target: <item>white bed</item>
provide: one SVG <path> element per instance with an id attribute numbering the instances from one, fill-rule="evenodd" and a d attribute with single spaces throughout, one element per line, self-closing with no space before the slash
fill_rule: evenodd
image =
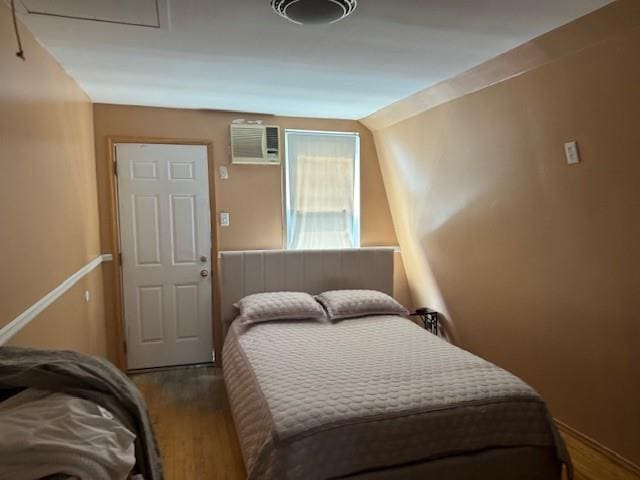
<path id="1" fill-rule="evenodd" d="M 409 320 L 395 316 L 375 316 L 339 321 L 274 321 L 248 327 L 232 321 L 238 314 L 233 304 L 248 294 L 272 291 L 295 290 L 315 294 L 334 289 L 372 289 L 393 294 L 393 249 L 378 248 L 341 251 L 294 251 L 234 252 L 221 254 L 222 308 L 226 337 L 223 353 L 223 367 L 229 397 L 249 479 L 399 478 L 477 479 L 560 479 L 561 463 L 568 463 L 568 457 L 542 399 L 526 384 L 503 370 L 428 333 Z"/>

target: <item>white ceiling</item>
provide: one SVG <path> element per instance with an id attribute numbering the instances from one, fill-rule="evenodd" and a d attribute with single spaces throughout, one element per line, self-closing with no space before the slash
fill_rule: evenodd
<path id="1" fill-rule="evenodd" d="M 95 102 L 176 107 L 220 109 L 310 117 L 361 118 L 399 99 L 464 71 L 522 43 L 609 3 L 602 0 L 361 0 L 355 13 L 339 23 L 326 26 L 300 26 L 290 23 L 273 13 L 267 0 L 20 0 L 27 9 L 75 17 L 93 17 L 110 22 L 161 24 L 158 28 L 31 14 L 22 9 L 21 19 Z"/>

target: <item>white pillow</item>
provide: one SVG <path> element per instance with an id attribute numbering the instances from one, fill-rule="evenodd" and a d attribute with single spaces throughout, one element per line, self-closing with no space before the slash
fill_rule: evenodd
<path id="1" fill-rule="evenodd" d="M 409 314 L 408 310 L 394 299 L 385 293 L 373 290 L 335 290 L 325 292 L 315 297 L 323 305 L 327 312 L 330 319 L 334 320 L 366 316 L 371 315 L 400 315 L 405 316 Z"/>
<path id="2" fill-rule="evenodd" d="M 233 305 L 241 311 L 238 320 L 245 325 L 275 320 L 300 319 L 320 319 L 325 317 L 325 312 L 310 294 L 303 292 L 288 292 L 268 292 L 249 295 L 243 298 L 238 302 Z"/>

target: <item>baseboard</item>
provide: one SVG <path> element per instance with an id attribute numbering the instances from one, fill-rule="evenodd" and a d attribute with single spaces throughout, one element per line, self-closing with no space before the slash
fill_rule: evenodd
<path id="1" fill-rule="evenodd" d="M 555 423 L 560 431 L 576 438 L 589 447 L 607 458 L 607 459 L 633 474 L 640 477 L 640 466 L 629 460 L 585 434 L 556 418 L 554 418 Z"/>
<path id="2" fill-rule="evenodd" d="M 214 362 L 207 362 L 205 363 L 200 363 L 181 365 L 174 365 L 161 367 L 157 367 L 138 369 L 129 370 L 125 373 L 130 376 L 142 374 L 155 373 L 171 371 L 190 369 L 209 368 L 215 368 Z"/>

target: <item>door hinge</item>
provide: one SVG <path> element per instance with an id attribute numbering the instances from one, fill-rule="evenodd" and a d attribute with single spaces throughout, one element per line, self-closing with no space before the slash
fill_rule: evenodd
<path id="1" fill-rule="evenodd" d="M 113 163 L 114 175 L 117 176 L 118 176 L 118 165 L 117 160 L 114 160 Z"/>
<path id="2" fill-rule="evenodd" d="M 118 253 L 118 257 L 119 265 L 121 265 L 122 267 L 123 261 L 122 253 Z"/>
<path id="3" fill-rule="evenodd" d="M 123 342 L 123 349 L 125 354 L 127 354 L 128 347 L 127 346 L 127 342 L 125 339 Z"/>

